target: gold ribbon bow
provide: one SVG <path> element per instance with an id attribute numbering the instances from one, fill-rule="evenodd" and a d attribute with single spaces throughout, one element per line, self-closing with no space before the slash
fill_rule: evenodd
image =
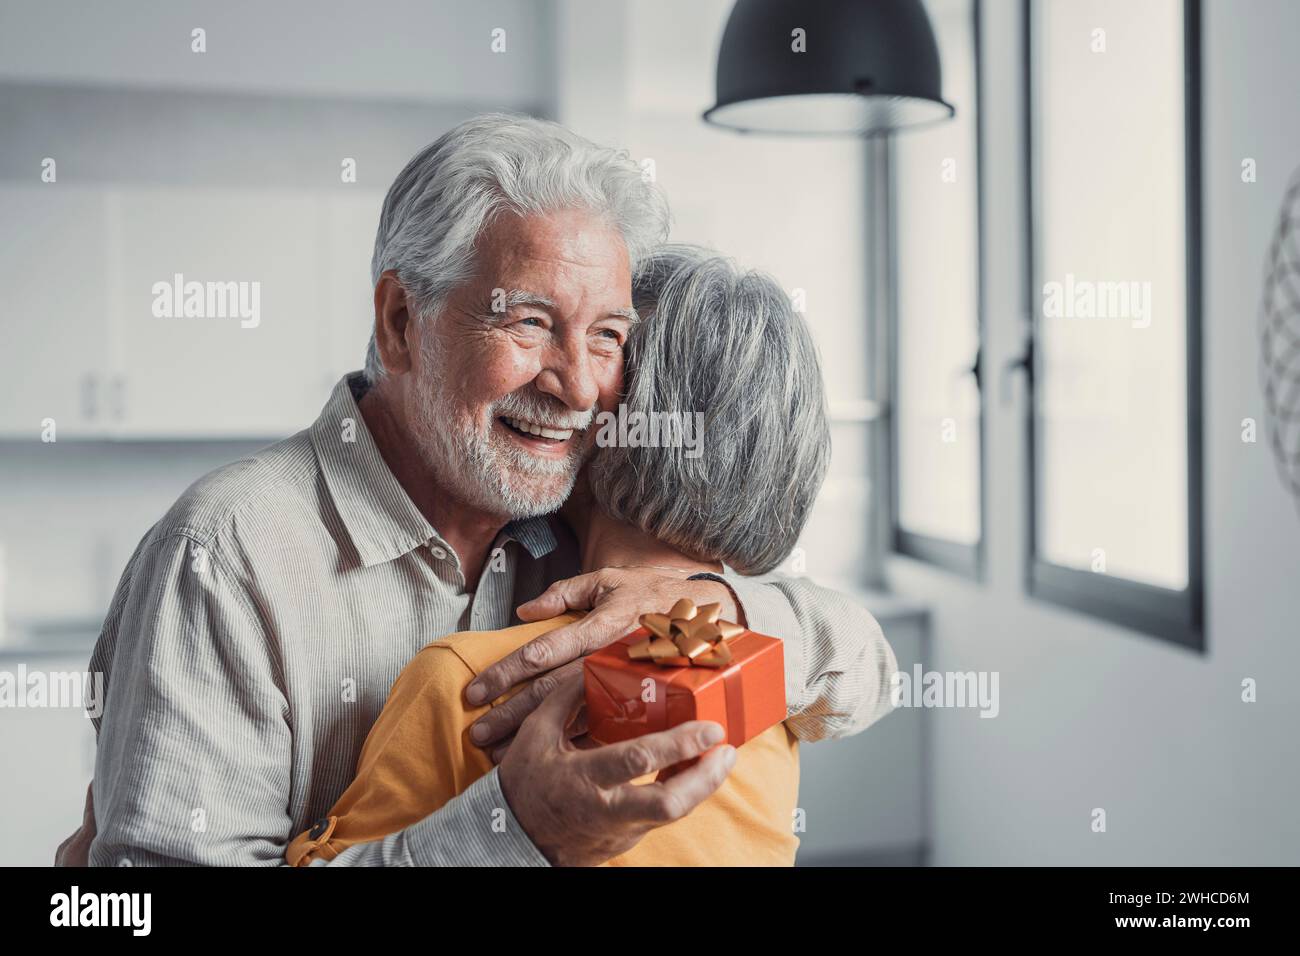
<path id="1" fill-rule="evenodd" d="M 747 630 L 736 623 L 720 619 L 720 605 L 715 603 L 697 607 L 688 598 L 677 601 L 667 614 L 650 613 L 641 615 L 638 621 L 653 635 L 628 646 L 629 658 L 633 660 L 649 660 L 661 666 L 700 666 L 718 668 L 730 663 L 734 657 L 726 642 Z"/>

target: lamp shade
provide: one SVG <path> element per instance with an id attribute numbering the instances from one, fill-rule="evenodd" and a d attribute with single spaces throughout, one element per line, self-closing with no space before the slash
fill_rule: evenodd
<path id="1" fill-rule="evenodd" d="M 945 120 L 954 115 L 954 108 L 942 99 L 940 62 L 934 34 L 921 0 L 817 0 L 805 4 L 781 0 L 737 0 L 728 20 L 719 51 L 716 79 L 716 104 L 703 114 L 707 122 L 737 131 L 807 135 L 873 135 Z"/>

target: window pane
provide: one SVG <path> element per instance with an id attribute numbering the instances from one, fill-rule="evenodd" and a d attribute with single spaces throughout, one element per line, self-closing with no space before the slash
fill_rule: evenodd
<path id="1" fill-rule="evenodd" d="M 978 388 L 971 372 L 979 343 L 977 170 L 974 25 L 970 0 L 931 0 L 925 4 L 939 43 L 945 97 L 956 107 L 956 118 L 933 128 L 902 134 L 896 140 L 894 153 L 897 334 L 897 385 L 898 523 L 901 529 L 962 544 L 976 544 L 980 537 L 980 405 Z"/>
<path id="2" fill-rule="evenodd" d="M 1052 563 L 1181 590 L 1188 584 L 1187 487 L 1186 278 L 1183 20 L 1181 0 L 1054 0 L 1034 3 L 1034 117 L 1039 369 L 1036 401 L 1039 556 Z"/>

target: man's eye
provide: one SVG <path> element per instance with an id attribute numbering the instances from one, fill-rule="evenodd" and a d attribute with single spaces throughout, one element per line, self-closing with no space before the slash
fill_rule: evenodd
<path id="1" fill-rule="evenodd" d="M 544 327 L 544 320 L 539 317 L 533 316 L 521 319 L 517 324 L 524 325 L 528 325 L 531 327 Z"/>
<path id="2" fill-rule="evenodd" d="M 598 335 L 609 339 L 615 342 L 621 342 L 621 336 L 616 330 L 612 329 L 598 329 Z"/>

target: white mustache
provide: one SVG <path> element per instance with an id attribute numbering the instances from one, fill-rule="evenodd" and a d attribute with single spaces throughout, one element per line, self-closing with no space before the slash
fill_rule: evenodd
<path id="1" fill-rule="evenodd" d="M 526 420 L 553 429 L 582 431 L 591 426 L 595 412 L 594 407 L 583 412 L 574 412 L 566 407 L 562 412 L 556 409 L 554 400 L 548 402 L 531 395 L 516 392 L 506 396 L 491 406 L 490 412 L 493 417 L 509 417 Z"/>

